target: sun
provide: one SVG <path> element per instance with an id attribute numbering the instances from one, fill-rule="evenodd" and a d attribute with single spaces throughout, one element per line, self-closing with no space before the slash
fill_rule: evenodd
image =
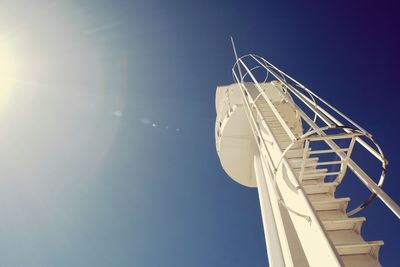
<path id="1" fill-rule="evenodd" d="M 0 101 L 2 102 L 11 89 L 15 86 L 16 78 L 16 67 L 14 55 L 12 52 L 12 50 L 8 45 L 0 43 Z"/>

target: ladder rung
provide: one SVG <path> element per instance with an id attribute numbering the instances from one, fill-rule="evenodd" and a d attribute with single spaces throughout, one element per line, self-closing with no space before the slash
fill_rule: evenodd
<path id="1" fill-rule="evenodd" d="M 290 149 L 286 154 L 286 158 L 291 159 L 301 159 L 303 158 L 303 154 L 305 149 L 303 148 L 299 148 L 301 149 Z M 307 149 L 310 150 L 310 148 Z"/>
<path id="2" fill-rule="evenodd" d="M 278 130 L 283 129 L 282 124 L 277 125 L 279 124 L 275 125 L 270 125 L 270 128 L 274 130 Z M 294 126 L 290 126 L 288 125 L 287 124 L 288 128 L 293 129 L 294 129 Z"/>
<path id="3" fill-rule="evenodd" d="M 343 163 L 343 161 L 330 161 L 328 162 L 318 162 L 314 165 L 312 166 L 317 166 L 330 165 L 334 165 Z"/>
<path id="4" fill-rule="evenodd" d="M 371 241 L 369 242 L 352 244 L 348 244 L 338 245 L 335 246 L 340 256 L 341 255 L 345 255 L 364 254 L 376 254 L 378 253 L 373 251 L 374 249 L 379 251 L 379 247 L 384 244 L 383 241 Z"/>
<path id="5" fill-rule="evenodd" d="M 321 136 L 309 137 L 309 140 L 312 141 L 329 140 L 343 139 L 352 138 L 356 136 L 358 136 L 361 134 L 356 134 L 352 133 L 350 134 L 346 133 L 344 134 L 336 134 Z"/>
<path id="6" fill-rule="evenodd" d="M 331 220 L 327 220 L 323 221 L 324 228 L 328 231 L 345 230 L 354 230 L 358 233 L 360 233 L 360 228 L 361 230 L 362 223 L 366 221 L 366 217 L 358 217 L 354 218 L 348 218 Z"/>
<path id="7" fill-rule="evenodd" d="M 303 187 L 304 189 L 307 194 L 314 194 L 329 193 L 333 194 L 338 184 L 337 182 L 329 182 L 327 183 L 322 183 L 303 185 Z"/>
<path id="8" fill-rule="evenodd" d="M 312 154 L 319 154 L 330 153 L 347 152 L 348 150 L 348 148 L 343 148 L 345 149 L 337 149 L 331 150 L 333 149 L 321 150 L 312 150 L 308 153 L 311 155 Z"/>
<path id="9" fill-rule="evenodd" d="M 342 172 L 329 172 L 325 173 L 321 172 L 316 173 L 318 172 L 314 173 L 303 173 L 301 177 L 304 178 L 317 177 L 321 175 L 327 176 L 336 175 L 340 174 Z"/>
<path id="10" fill-rule="evenodd" d="M 324 174 L 329 170 L 325 169 L 316 169 L 310 172 L 303 172 L 303 175 L 316 174 L 320 174 L 318 175 L 323 174 Z"/>
<path id="11" fill-rule="evenodd" d="M 346 197 L 344 198 L 340 198 L 328 200 L 316 201 L 312 201 L 312 205 L 313 205 L 316 211 L 333 210 L 340 210 L 345 211 L 347 207 L 347 205 L 350 200 L 350 198 Z"/>

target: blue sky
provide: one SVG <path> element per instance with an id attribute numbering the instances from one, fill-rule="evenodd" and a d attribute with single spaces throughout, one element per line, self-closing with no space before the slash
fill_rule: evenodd
<path id="1" fill-rule="evenodd" d="M 5 44 L 15 63 L 15 84 L 4 90 L 0 108 L 1 147 L 0 152 L 0 266 L 266 266 L 267 262 L 257 191 L 240 186 L 228 177 L 221 168 L 214 146 L 215 86 L 232 83 L 231 68 L 234 62 L 229 37 L 234 36 L 239 54 L 254 52 L 263 56 L 340 109 L 372 133 L 389 160 L 389 169 L 384 189 L 399 203 L 400 147 L 398 141 L 399 119 L 397 78 L 399 70 L 399 9 L 394 2 L 351 1 L 289 1 L 4 1 L 0 6 L 0 44 Z M 381 202 L 376 201 L 361 214 L 367 216 L 363 234 L 368 240 L 383 239 L 386 243 L 380 253 L 383 266 L 394 266 L 397 258 L 399 225 L 398 220 Z M 356 199 L 366 192 L 356 187 L 350 190 Z"/>

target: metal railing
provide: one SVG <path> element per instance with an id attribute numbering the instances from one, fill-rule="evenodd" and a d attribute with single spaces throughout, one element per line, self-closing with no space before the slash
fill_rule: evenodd
<path id="1" fill-rule="evenodd" d="M 281 155 L 280 164 L 288 164 L 285 155 L 296 143 L 303 142 L 306 147 L 303 152 L 315 155 L 319 153 L 330 153 L 336 156 L 340 162 L 330 162 L 331 165 L 340 164 L 340 171 L 337 172 L 335 181 L 339 183 L 343 180 L 347 170 L 351 170 L 366 186 L 371 192 L 370 196 L 348 214 L 352 215 L 366 207 L 372 200 L 378 197 L 400 218 L 400 208 L 381 188 L 384 181 L 388 162 L 379 146 L 367 131 L 313 92 L 279 69 L 260 56 L 249 54 L 237 59 L 232 69 L 233 78 L 239 85 L 244 95 L 251 102 L 250 110 L 255 110 L 258 122 L 270 136 L 269 142 L 275 141 L 269 128 L 266 124 L 260 111 L 255 103 L 261 98 L 266 103 L 279 124 L 292 142 Z M 266 83 L 275 80 L 275 85 L 281 87 L 280 91 L 283 100 L 294 108 L 303 125 L 309 127 L 301 137 L 293 133 L 265 92 L 258 80 Z M 380 161 L 381 171 L 377 184 L 352 158 L 352 151 L 356 144 Z M 307 149 L 317 140 L 325 144 L 328 148 L 315 151 Z M 249 95 L 248 84 L 253 84 L 258 91 L 258 95 L 254 99 Z M 340 139 L 350 139 L 347 149 L 339 146 L 336 141 Z M 263 70 L 262 77 L 257 79 L 257 75 L 252 72 L 255 70 Z M 303 154 L 304 164 L 309 155 Z M 277 170 L 279 166 L 275 164 L 273 168 Z M 304 175 L 300 173 L 299 179 Z M 319 165 L 323 165 L 322 161 Z"/>

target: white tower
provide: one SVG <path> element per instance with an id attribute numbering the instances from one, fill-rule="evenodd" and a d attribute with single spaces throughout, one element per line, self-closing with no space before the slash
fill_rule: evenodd
<path id="1" fill-rule="evenodd" d="M 228 175 L 240 184 L 258 189 L 269 262 L 270 266 L 380 266 L 378 254 L 383 241 L 365 241 L 359 231 L 366 218 L 353 216 L 377 197 L 382 201 L 400 218 L 400 207 L 381 189 L 384 179 L 387 162 L 380 148 L 369 133 L 317 95 L 261 57 L 250 54 L 237 59 L 232 71 L 235 83 L 230 85 L 217 87 L 216 96 L 216 108 L 217 114 L 215 131 L 216 147 L 222 166 Z M 346 211 L 350 197 L 335 197 L 336 188 L 340 186 L 343 179 L 351 175 L 357 177 L 372 194 L 354 210 Z M 361 155 L 372 160 L 367 169 L 358 163 L 354 154 Z M 377 178 L 367 172 L 375 163 L 379 174 Z"/>

